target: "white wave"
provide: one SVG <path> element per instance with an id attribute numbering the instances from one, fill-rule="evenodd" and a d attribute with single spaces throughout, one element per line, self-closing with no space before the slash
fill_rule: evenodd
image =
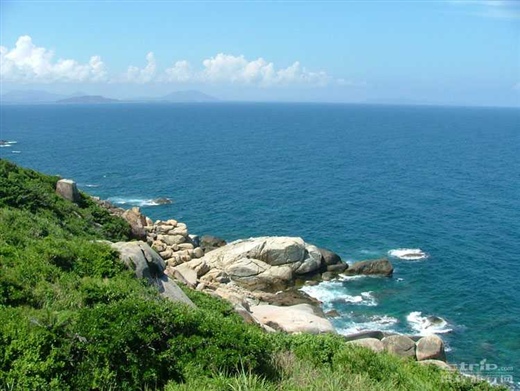
<path id="1" fill-rule="evenodd" d="M 421 335 L 423 336 L 427 335 L 448 333 L 452 331 L 447 321 L 440 317 L 434 316 L 422 316 L 422 312 L 414 311 L 407 316 L 407 320 L 411 327 Z"/>
<path id="2" fill-rule="evenodd" d="M 22 152 L 18 150 L 12 150 L 14 151 L 10 151 L 15 154 L 19 154 Z"/>
<path id="3" fill-rule="evenodd" d="M 350 276 L 343 274 L 339 274 L 339 278 L 343 281 L 347 281 L 352 280 L 362 279 L 370 277 L 371 276 L 365 275 L 356 275 Z"/>
<path id="4" fill-rule="evenodd" d="M 406 260 L 419 260 L 428 258 L 428 254 L 424 252 L 420 249 L 416 249 L 398 248 L 399 249 L 395 249 L 388 251 L 388 255 L 392 257 L 398 258 Z"/>
<path id="5" fill-rule="evenodd" d="M 10 144 L 0 144 L 0 148 L 4 148 L 11 147 L 13 146 Z"/>
<path id="6" fill-rule="evenodd" d="M 400 322 L 396 318 L 386 315 L 373 315 L 362 319 L 358 319 L 356 322 L 355 320 L 350 322 L 343 327 L 337 328 L 338 333 L 344 335 L 348 335 L 358 333 L 364 331 L 392 331 L 393 326 Z"/>
<path id="7" fill-rule="evenodd" d="M 156 206 L 161 204 L 154 201 L 156 200 L 150 199 L 132 198 L 118 197 L 111 197 L 107 200 L 115 204 L 122 205 L 129 205 L 142 207 L 147 206 Z"/>
<path id="8" fill-rule="evenodd" d="M 95 184 L 85 184 L 84 186 L 88 188 L 96 188 L 100 186 L 101 185 Z"/>
<path id="9" fill-rule="evenodd" d="M 323 282 L 317 285 L 309 286 L 303 286 L 301 290 L 320 301 L 326 306 L 329 306 L 334 303 L 340 303 L 340 302 L 359 305 L 370 306 L 377 306 L 377 301 L 370 291 L 368 292 L 363 292 L 358 295 L 352 295 L 347 293 L 345 288 L 341 282 L 335 281 L 329 281 L 327 282 Z"/>

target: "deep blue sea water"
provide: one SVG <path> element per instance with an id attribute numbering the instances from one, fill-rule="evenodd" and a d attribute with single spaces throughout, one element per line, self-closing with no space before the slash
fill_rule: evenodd
<path id="1" fill-rule="evenodd" d="M 260 235 L 302 236 L 306 241 L 338 252 L 346 262 L 386 256 L 389 250 L 401 248 L 423 249 L 430 257 L 419 262 L 391 258 L 395 268 L 394 278 L 361 278 L 322 284 L 308 291 L 323 300 L 325 308 L 338 310 L 342 316 L 333 322 L 342 333 L 374 327 L 406 333 L 427 332 L 419 323 L 428 315 L 440 316 L 449 323 L 440 330 L 449 347 L 448 360 L 454 363 L 491 363 L 489 374 L 501 372 L 520 380 L 520 109 L 416 107 L 306 104 L 222 104 L 146 105 L 142 104 L 13 106 L 1 106 L 0 139 L 19 141 L 8 148 L 0 148 L 0 157 L 43 172 L 75 179 L 83 190 L 101 197 L 143 206 L 143 211 L 154 219 L 176 218 L 187 223 L 191 233 L 213 234 L 229 240 Z M 171 205 L 147 206 L 148 200 L 167 196 L 175 201 Z"/>

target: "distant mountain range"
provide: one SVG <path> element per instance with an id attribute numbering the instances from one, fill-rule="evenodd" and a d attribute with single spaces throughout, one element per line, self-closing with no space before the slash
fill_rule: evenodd
<path id="1" fill-rule="evenodd" d="M 11 91 L 0 96 L 0 102 L 3 104 L 42 104 L 59 103 L 82 104 L 96 104 L 134 102 L 138 102 L 145 103 L 149 102 L 162 103 L 200 103 L 215 102 L 220 101 L 216 98 L 196 90 L 179 91 L 173 92 L 162 97 L 133 99 L 123 100 L 113 99 L 98 95 L 89 95 L 80 92 L 69 95 L 56 94 L 45 91 L 35 90 L 25 90 L 21 91 Z"/>
<path id="2" fill-rule="evenodd" d="M 120 100 L 107 98 L 97 95 L 83 95 L 85 96 L 72 97 L 64 99 L 57 100 L 56 103 L 75 104 L 87 104 L 110 103 L 121 102 Z"/>

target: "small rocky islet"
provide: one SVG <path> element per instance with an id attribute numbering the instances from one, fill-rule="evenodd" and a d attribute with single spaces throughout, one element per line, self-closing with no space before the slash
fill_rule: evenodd
<path id="1" fill-rule="evenodd" d="M 224 240 L 213 236 L 190 235 L 186 224 L 173 219 L 153 221 L 142 213 L 138 207 L 125 210 L 97 197 L 91 198 L 114 215 L 120 216 L 130 224 L 134 241 L 109 244 L 120 253 L 120 258 L 138 277 L 147 279 L 168 299 L 195 306 L 176 284 L 181 283 L 191 288 L 228 301 L 245 322 L 257 324 L 268 332 L 307 333 L 337 333 L 332 324 L 320 308 L 320 302 L 297 288 L 303 283 L 314 283 L 338 278 L 338 274 L 392 276 L 393 268 L 388 259 L 365 260 L 349 265 L 331 250 L 318 248 L 298 237 L 262 237 L 243 239 L 228 243 Z M 360 345 L 377 352 L 386 351 L 405 358 L 411 358 L 425 364 L 432 364 L 444 369 L 452 369 L 446 362 L 444 342 L 436 335 L 421 337 L 400 335 L 379 331 L 367 331 L 343 337 L 348 343 Z M 63 179 L 58 182 L 56 190 L 59 195 L 74 202 L 79 194 L 74 181 Z"/>

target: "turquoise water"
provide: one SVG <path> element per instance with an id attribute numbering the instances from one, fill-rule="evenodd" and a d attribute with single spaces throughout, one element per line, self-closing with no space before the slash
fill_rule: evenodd
<path id="1" fill-rule="evenodd" d="M 518 288 L 520 270 L 520 109 L 413 107 L 297 104 L 125 105 L 92 106 L 1 106 L 1 139 L 19 141 L 10 147 L 0 148 L 1 157 L 44 172 L 74 178 L 84 191 L 120 202 L 141 205 L 145 213 L 155 219 L 173 217 L 186 222 L 192 233 L 217 235 L 229 240 L 258 235 L 291 235 L 338 252 L 346 262 L 387 256 L 388 251 L 400 248 L 423 249 L 430 257 L 416 262 L 391 258 L 395 268 L 394 278 L 355 278 L 321 285 L 310 292 L 324 300 L 324 307 L 337 309 L 342 316 L 333 322 L 342 333 L 375 327 L 409 333 L 429 332 L 419 324 L 428 314 L 444 318 L 448 323 L 438 330 L 449 345 L 448 359 L 455 363 L 477 363 L 485 359 L 520 382 L 520 292 Z M 172 205 L 150 206 L 149 199 L 166 196 L 174 200 Z"/>

